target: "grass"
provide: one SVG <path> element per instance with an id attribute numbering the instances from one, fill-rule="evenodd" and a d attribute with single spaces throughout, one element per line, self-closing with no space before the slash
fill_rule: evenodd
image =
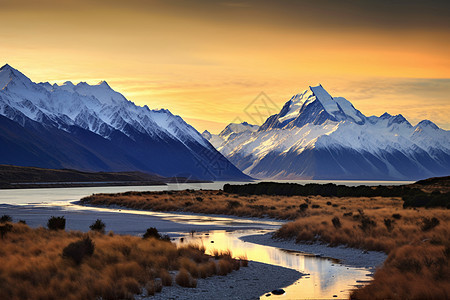
<path id="1" fill-rule="evenodd" d="M 377 270 L 372 283 L 353 292 L 351 298 L 356 299 L 450 299 L 450 271 L 449 267 L 450 247 L 450 215 L 447 208 L 405 208 L 401 197 L 333 197 L 311 196 L 247 195 L 232 194 L 221 191 L 187 191 L 172 192 L 130 192 L 118 194 L 99 194 L 84 198 L 82 202 L 95 205 L 118 205 L 130 208 L 160 211 L 181 211 L 211 214 L 223 214 L 252 217 L 267 217 L 290 220 L 275 233 L 275 238 L 293 239 L 297 242 L 322 242 L 331 246 L 344 245 L 359 249 L 383 251 L 389 255 L 382 267 Z M 225 273 L 229 267 L 223 262 L 217 273 Z M 218 258 L 221 253 L 213 253 Z"/>
<path id="2" fill-rule="evenodd" d="M 324 214 L 331 215 L 336 211 L 346 211 L 350 209 L 362 209 L 390 206 L 393 201 L 400 209 L 403 201 L 399 198 L 367 197 L 360 198 L 354 197 L 353 198 L 312 196 L 292 196 L 248 195 L 237 195 L 225 193 L 221 191 L 200 191 L 186 190 L 184 191 L 156 192 L 129 192 L 113 194 L 96 194 L 81 199 L 81 203 L 100 206 L 120 206 L 135 209 L 158 211 L 169 211 L 192 212 L 208 214 L 223 214 L 250 217 L 266 217 L 289 220 L 294 220 L 307 214 L 319 215 Z M 328 201 L 332 205 L 327 205 Z"/>
<path id="3" fill-rule="evenodd" d="M 145 292 L 151 295 L 160 291 L 165 286 L 173 285 L 173 275 L 179 270 L 174 282 L 179 282 L 178 277 L 188 277 L 190 287 L 194 286 L 197 277 L 209 277 L 217 274 L 220 262 L 205 254 L 205 248 L 192 245 L 187 245 L 179 248 L 173 243 L 153 238 L 143 239 L 135 236 L 117 235 L 110 233 L 106 235 L 95 231 L 85 233 L 77 231 L 51 230 L 43 228 L 33 229 L 24 224 L 7 222 L 11 228 L 0 241 L 0 295 L 5 299 L 133 299 L 133 295 Z M 239 264 L 239 260 L 230 257 L 230 261 Z M 82 252 L 81 258 L 76 256 Z"/>

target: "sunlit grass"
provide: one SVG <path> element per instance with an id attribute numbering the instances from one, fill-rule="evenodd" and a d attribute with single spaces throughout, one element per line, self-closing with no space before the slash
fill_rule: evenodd
<path id="1" fill-rule="evenodd" d="M 221 271 L 221 260 L 217 261 L 211 256 L 205 254 L 205 249 L 195 245 L 186 245 L 178 248 L 173 243 L 152 238 L 144 239 L 134 236 L 124 236 L 111 233 L 106 235 L 98 232 L 83 233 L 78 231 L 50 230 L 42 228 L 33 229 L 24 224 L 14 223 L 6 223 L 12 225 L 11 231 L 8 231 L 0 241 L 0 294 L 2 299 L 100 299 L 133 299 L 133 295 L 143 293 L 151 295 L 172 284 L 179 281 L 178 277 L 187 275 L 190 281 L 187 286 L 183 280 L 183 286 L 195 287 L 196 278 L 204 278 L 218 274 L 223 275 Z M 85 255 L 79 263 L 63 255 L 63 249 L 72 243 L 82 240 L 89 237 L 94 244 L 93 255 Z M 231 263 L 239 264 L 239 260 L 229 257 Z"/>
<path id="2" fill-rule="evenodd" d="M 274 234 L 275 238 L 292 239 L 298 242 L 320 242 L 331 246 L 344 245 L 355 248 L 382 251 L 388 254 L 387 262 L 375 273 L 374 282 L 353 292 L 351 297 L 357 299 L 450 299 L 450 270 L 449 266 L 450 248 L 450 215 L 447 209 L 433 208 L 404 209 L 402 198 L 380 197 L 354 197 L 288 196 L 246 195 L 240 196 L 219 191 L 179 191 L 177 192 L 131 192 L 119 194 L 100 194 L 91 196 L 84 199 L 87 203 L 97 205 L 118 205 L 130 208 L 160 211 L 186 211 L 209 214 L 223 214 L 252 217 L 267 217 L 290 220 L 295 220 L 284 225 Z M 226 262 L 221 262 L 219 266 L 219 274 L 227 270 Z M 221 253 L 213 251 L 212 255 L 218 257 Z"/>

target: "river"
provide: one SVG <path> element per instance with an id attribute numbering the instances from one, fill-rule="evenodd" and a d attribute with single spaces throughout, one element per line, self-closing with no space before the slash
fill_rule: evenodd
<path id="1" fill-rule="evenodd" d="M 55 215 L 64 215 L 67 220 L 67 229 L 87 231 L 95 219 L 100 218 L 106 223 L 108 229 L 120 234 L 140 235 L 149 227 L 155 227 L 162 232 L 170 235 L 179 244 L 181 236 L 184 242 L 202 243 L 209 252 L 215 250 L 231 250 L 234 256 L 246 255 L 249 260 L 295 269 L 306 275 L 288 287 L 283 287 L 287 293 L 282 296 L 272 296 L 287 299 L 329 299 L 335 297 L 340 299 L 348 297 L 350 290 L 368 280 L 371 273 L 369 269 L 346 266 L 331 258 L 325 258 L 242 241 L 241 237 L 251 235 L 262 234 L 276 230 L 283 222 L 276 220 L 238 218 L 226 216 L 214 216 L 186 213 L 166 213 L 114 208 L 103 208 L 80 206 L 74 203 L 83 197 L 96 193 L 115 193 L 129 191 L 152 191 L 198 189 L 221 189 L 226 182 L 212 182 L 214 183 L 176 184 L 169 184 L 165 186 L 86 187 L 76 188 L 24 189 L 0 190 L 0 215 L 7 214 L 13 217 L 14 221 L 24 220 L 32 227 L 44 226 L 49 217 Z M 332 181 L 338 184 L 353 185 L 381 185 L 406 184 L 410 182 L 344 181 L 340 182 Z M 302 183 L 319 182 L 317 181 L 294 181 Z M 261 291 L 261 296 L 265 298 L 264 294 L 270 291 Z M 331 181 L 318 181 L 323 184 Z"/>

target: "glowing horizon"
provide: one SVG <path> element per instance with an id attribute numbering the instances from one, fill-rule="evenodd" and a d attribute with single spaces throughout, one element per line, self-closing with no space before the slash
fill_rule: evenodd
<path id="1" fill-rule="evenodd" d="M 177 1 L 95 1 L 67 1 L 63 3 L 50 0 L 39 1 L 23 0 L 11 2 L 1 0 L 0 23 L 5 31 L 1 34 L 0 47 L 2 65 L 6 63 L 19 70 L 36 82 L 45 81 L 60 83 L 66 81 L 96 83 L 104 79 L 117 91 L 138 105 L 148 105 L 151 109 L 164 108 L 180 116 L 201 132 L 206 129 L 215 134 L 233 120 L 252 121 L 247 119 L 244 109 L 263 91 L 279 109 L 292 96 L 312 85 L 321 83 L 331 95 L 344 97 L 365 115 L 403 114 L 413 125 L 423 119 L 429 119 L 444 129 L 450 129 L 450 55 L 450 22 L 447 17 L 450 5 L 443 0 L 427 4 L 417 1 L 400 1 L 397 5 L 376 1 L 345 2 L 338 5 L 333 1 L 323 0 L 315 4 L 308 1 L 285 1 L 280 6 L 271 1 Z"/>

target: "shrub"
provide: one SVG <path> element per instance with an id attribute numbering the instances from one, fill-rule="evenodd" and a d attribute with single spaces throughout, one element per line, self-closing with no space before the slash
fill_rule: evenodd
<path id="1" fill-rule="evenodd" d="M 201 197 L 196 197 L 196 200 L 199 202 L 203 202 L 203 198 Z"/>
<path id="2" fill-rule="evenodd" d="M 300 211 L 303 212 L 308 208 L 308 204 L 306 203 L 304 203 L 300 205 L 299 208 Z"/>
<path id="3" fill-rule="evenodd" d="M 241 206 L 241 203 L 239 201 L 233 200 L 228 200 L 227 208 L 232 209 L 237 208 Z"/>
<path id="4" fill-rule="evenodd" d="M 177 284 L 183 287 L 195 288 L 197 285 L 197 280 L 193 279 L 187 270 L 182 268 L 182 270 L 181 268 L 176 276 L 175 280 Z"/>
<path id="5" fill-rule="evenodd" d="M 12 222 L 12 217 L 8 215 L 4 215 L 0 217 L 0 223 Z"/>
<path id="6" fill-rule="evenodd" d="M 13 227 L 11 224 L 3 224 L 5 225 L 0 225 L 0 234 L 2 240 L 7 233 L 12 231 Z"/>
<path id="7" fill-rule="evenodd" d="M 220 259 L 218 263 L 218 270 L 217 274 L 222 276 L 227 275 L 227 274 L 232 272 L 234 268 L 233 263 L 230 259 L 224 258 L 222 259 Z"/>
<path id="8" fill-rule="evenodd" d="M 439 221 L 436 217 L 430 218 L 426 218 L 426 217 L 422 219 L 422 223 L 421 230 L 424 231 L 428 231 L 432 229 L 438 225 L 439 225 L 440 222 Z"/>
<path id="9" fill-rule="evenodd" d="M 246 255 L 241 256 L 239 257 L 240 265 L 243 267 L 248 267 L 248 259 Z"/>
<path id="10" fill-rule="evenodd" d="M 22 224 L 26 224 L 26 221 L 24 220 L 19 220 L 18 223 Z"/>
<path id="11" fill-rule="evenodd" d="M 341 227 L 342 226 L 339 218 L 338 217 L 334 217 L 332 220 L 332 222 L 333 226 L 337 229 Z"/>
<path id="12" fill-rule="evenodd" d="M 64 216 L 60 217 L 56 217 L 52 216 L 48 221 L 47 223 L 47 227 L 51 230 L 65 230 L 66 220 Z"/>
<path id="13" fill-rule="evenodd" d="M 384 220 L 384 224 L 386 228 L 389 232 L 391 232 L 393 228 L 393 221 L 390 219 L 385 218 Z"/>
<path id="14" fill-rule="evenodd" d="M 160 272 L 160 276 L 162 285 L 165 286 L 172 286 L 172 277 L 169 272 L 165 269 L 162 269 Z"/>
<path id="15" fill-rule="evenodd" d="M 313 203 L 312 208 L 317 209 L 315 208 L 320 208 L 320 205 L 314 204 Z"/>
<path id="16" fill-rule="evenodd" d="M 147 229 L 145 234 L 143 235 L 143 239 L 145 239 L 152 238 L 152 237 L 157 239 L 161 239 L 161 236 L 156 228 L 152 227 L 151 227 Z"/>
<path id="17" fill-rule="evenodd" d="M 397 213 L 396 213 L 392 215 L 393 218 L 398 220 L 401 219 L 401 215 Z"/>
<path id="18" fill-rule="evenodd" d="M 105 232 L 105 228 L 106 226 L 104 222 L 101 221 L 103 220 L 97 219 L 93 224 L 88 227 L 93 231 L 95 231 L 103 233 Z"/>
<path id="19" fill-rule="evenodd" d="M 326 204 L 326 205 L 331 206 L 332 204 L 332 202 L 331 201 L 327 201 Z"/>
<path id="20" fill-rule="evenodd" d="M 217 271 L 217 267 L 215 262 L 213 261 L 209 261 L 205 263 L 202 263 L 199 267 L 199 275 L 202 279 L 203 278 L 209 277 L 215 275 Z"/>
<path id="21" fill-rule="evenodd" d="M 87 237 L 83 239 L 69 244 L 68 246 L 63 249 L 63 254 L 62 252 L 63 257 L 69 258 L 71 259 L 78 265 L 82 262 L 83 258 L 87 256 L 92 256 L 94 251 L 95 246 L 91 239 Z"/>
<path id="22" fill-rule="evenodd" d="M 362 229 L 361 230 L 365 232 L 375 227 L 376 227 L 376 222 L 366 215 L 362 213 L 360 221 L 362 223 L 358 226 Z"/>
<path id="23" fill-rule="evenodd" d="M 162 283 L 159 281 L 151 280 L 146 283 L 145 288 L 147 292 L 147 296 L 151 296 L 156 295 L 154 294 L 162 291 Z M 130 298 L 133 299 L 135 298 Z"/>

